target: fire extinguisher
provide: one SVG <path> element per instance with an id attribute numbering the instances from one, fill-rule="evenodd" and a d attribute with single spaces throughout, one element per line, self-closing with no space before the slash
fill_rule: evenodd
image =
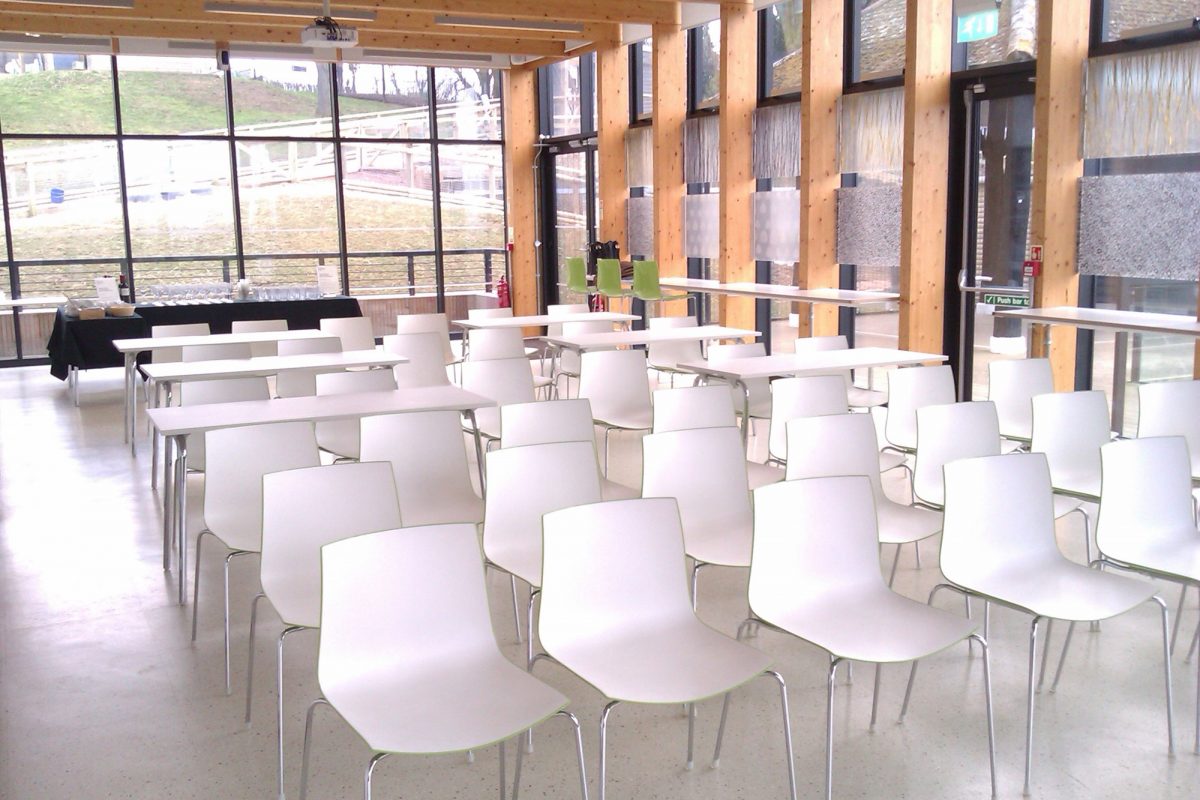
<path id="1" fill-rule="evenodd" d="M 511 297 L 509 285 L 506 276 L 501 276 L 497 283 L 497 294 L 499 307 L 503 308 L 507 308 L 511 306 Z"/>

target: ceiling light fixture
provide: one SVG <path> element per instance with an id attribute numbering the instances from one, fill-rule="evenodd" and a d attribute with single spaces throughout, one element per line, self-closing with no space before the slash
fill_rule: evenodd
<path id="1" fill-rule="evenodd" d="M 231 2 L 210 2 L 204 2 L 204 12 L 213 13 L 312 18 L 323 15 L 321 6 L 281 6 Z M 375 11 L 353 10 L 335 10 L 331 15 L 340 20 L 374 22 L 378 16 Z"/>
<path id="2" fill-rule="evenodd" d="M 61 5 L 83 7 L 134 9 L 134 0 L 12 0 L 12 2 L 29 4 L 50 5 Z"/>
<path id="3" fill-rule="evenodd" d="M 518 30 L 530 30 L 569 33 L 582 33 L 584 29 L 583 24 L 540 20 L 521 20 L 467 17 L 448 15 L 439 15 L 435 17 L 435 25 L 466 27 L 495 28 Z"/>

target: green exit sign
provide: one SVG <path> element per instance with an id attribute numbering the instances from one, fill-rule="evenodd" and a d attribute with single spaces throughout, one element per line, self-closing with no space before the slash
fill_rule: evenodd
<path id="1" fill-rule="evenodd" d="M 983 293 L 982 298 L 983 303 L 1003 308 L 1029 308 L 1031 304 L 1029 296 L 1018 296 L 1002 294 Z"/>
<path id="2" fill-rule="evenodd" d="M 999 9 L 992 9 L 964 15 L 957 17 L 957 25 L 956 42 L 960 44 L 988 39 L 999 34 Z"/>

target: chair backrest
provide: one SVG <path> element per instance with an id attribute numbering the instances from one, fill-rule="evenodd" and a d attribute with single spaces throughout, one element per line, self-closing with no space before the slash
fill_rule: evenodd
<path id="1" fill-rule="evenodd" d="M 1200 381 L 1189 380 L 1139 384 L 1138 436 L 1142 438 L 1156 436 L 1184 436 L 1189 450 L 1192 476 L 1200 480 L 1200 412 Z"/>
<path id="2" fill-rule="evenodd" d="M 526 403 L 535 401 L 533 377 L 528 360 L 522 357 L 484 361 L 465 361 L 462 368 L 462 385 L 465 390 L 494 400 L 498 407 L 480 408 L 475 413 L 476 421 L 481 432 L 493 437 L 500 436 L 500 407 L 515 403 Z"/>
<path id="3" fill-rule="evenodd" d="M 472 361 L 525 358 L 524 343 L 521 330 L 516 328 L 484 328 L 468 330 L 468 348 L 466 358 Z"/>
<path id="4" fill-rule="evenodd" d="M 769 437 L 769 454 L 776 459 L 786 462 L 788 455 L 788 443 L 787 422 L 797 418 L 847 413 L 849 406 L 846 380 L 840 375 L 814 375 L 776 380 L 771 385 L 771 413 Z"/>
<path id="5" fill-rule="evenodd" d="M 995 405 L 990 400 L 922 407 L 917 410 L 917 444 L 913 480 L 914 495 L 920 500 L 935 507 L 944 505 L 943 467 L 947 464 L 960 459 L 1000 455 L 1001 443 Z"/>
<path id="6" fill-rule="evenodd" d="M 203 505 L 205 523 L 226 545 L 237 550 L 256 551 L 261 547 L 262 519 L 262 476 L 270 473 L 321 465 L 312 422 L 289 422 L 213 430 L 206 434 L 206 470 Z"/>
<path id="7" fill-rule="evenodd" d="M 736 426 L 736 415 L 730 393 L 724 384 L 708 385 L 658 390 L 653 393 L 653 433 L 702 428 Z"/>
<path id="8" fill-rule="evenodd" d="M 441 339 L 443 348 L 444 366 L 456 362 L 456 357 L 450 346 L 449 329 L 447 317 L 442 313 L 427 313 L 423 314 L 402 314 L 396 316 L 396 334 L 427 333 L 438 334 Z"/>
<path id="9" fill-rule="evenodd" d="M 320 624 L 317 675 L 321 694 L 337 707 L 344 697 L 360 694 L 364 678 L 377 677 L 392 683 L 444 671 L 446 665 L 478 653 L 501 657 L 490 619 L 483 563 L 473 525 L 451 524 L 416 527 L 365 534 L 327 544 L 320 549 Z"/>
<path id="10" fill-rule="evenodd" d="M 586 294 L 589 290 L 587 279 L 587 267 L 584 258 L 579 256 L 567 257 L 565 262 L 567 271 L 567 285 L 568 289 L 574 292 Z"/>
<path id="11" fill-rule="evenodd" d="M 1178 541 L 1182 532 L 1200 543 L 1200 533 L 1196 532 L 1195 501 L 1192 492 L 1191 464 L 1186 440 L 1179 435 L 1109 442 L 1101 448 L 1102 470 L 1101 502 L 1095 538 L 1101 552 L 1122 561 L 1122 553 L 1145 551 L 1149 543 Z"/>
<path id="12" fill-rule="evenodd" d="M 211 335 L 209 323 L 189 323 L 191 324 L 159 325 L 151 327 L 151 338 L 169 338 Z M 152 361 L 158 363 L 174 363 L 182 360 L 182 348 L 163 348 L 155 350 L 152 354 Z"/>
<path id="13" fill-rule="evenodd" d="M 510 307 L 498 307 L 494 308 L 476 308 L 468 309 L 468 320 L 506 318 L 513 318 L 513 309 Z"/>
<path id="14" fill-rule="evenodd" d="M 647 351 L 649 367 L 673 369 L 681 362 L 700 362 L 703 358 L 699 341 L 683 342 L 653 342 L 648 345 Z M 649 320 L 649 330 L 660 330 L 676 328 L 697 327 L 697 319 L 693 317 L 656 317 Z"/>
<path id="15" fill-rule="evenodd" d="M 919 408 L 931 405 L 944 405 L 956 402 L 955 386 L 951 369 L 947 364 L 937 366 L 909 367 L 889 371 L 888 410 L 885 431 L 886 438 L 891 445 L 910 450 L 916 448 L 916 413 Z"/>
<path id="16" fill-rule="evenodd" d="M 231 323 L 231 333 L 239 333 L 281 332 L 289 330 L 287 319 L 269 319 L 267 320 L 236 320 Z M 278 353 L 277 342 L 262 342 L 250 344 L 252 357 L 261 357 L 272 356 Z"/>
<path id="17" fill-rule="evenodd" d="M 713 344 L 708 347 L 707 354 L 708 361 L 715 365 L 727 360 L 763 356 L 767 355 L 764 343 L 757 342 L 753 343 Z M 745 381 L 750 397 L 751 407 L 767 402 L 770 395 L 770 381 L 766 378 L 757 378 Z M 745 398 L 741 390 L 736 387 L 730 387 L 736 413 L 741 414 Z"/>
<path id="18" fill-rule="evenodd" d="M 396 390 L 397 386 L 392 370 L 383 369 L 320 374 L 316 376 L 316 394 L 320 396 Z M 321 448 L 338 456 L 355 459 L 359 458 L 361 445 L 360 432 L 360 419 L 347 419 L 316 423 L 317 441 Z"/>
<path id="19" fill-rule="evenodd" d="M 371 317 L 347 317 L 324 319 L 320 320 L 320 330 L 338 336 L 342 342 L 343 351 L 370 350 L 375 349 L 375 339 Z"/>
<path id="20" fill-rule="evenodd" d="M 401 523 L 391 466 L 385 462 L 360 462 L 305 468 L 263 475 L 263 518 L 260 574 L 263 591 L 285 624 L 318 627 L 320 622 L 321 568 L 321 549 L 324 545 L 364 533 L 400 528 Z"/>
<path id="21" fill-rule="evenodd" d="M 871 485 L 866 477 L 854 475 L 790 480 L 757 488 L 754 493 L 754 533 L 748 593 L 751 610 L 767 621 L 776 620 L 798 606 L 885 589 L 880 567 L 876 514 Z"/>
<path id="22" fill-rule="evenodd" d="M 547 315 L 552 316 L 561 316 L 584 313 L 588 313 L 590 309 L 586 303 L 579 304 L 556 304 L 547 306 Z M 562 335 L 563 327 L 562 323 L 547 324 L 547 335 L 552 336 L 558 336 Z"/>
<path id="23" fill-rule="evenodd" d="M 500 407 L 501 429 L 501 447 L 506 448 L 558 442 L 595 442 L 595 431 L 590 402 L 586 399 L 562 399 L 550 401 L 542 401 L 510 404 Z"/>
<path id="24" fill-rule="evenodd" d="M 796 337 L 794 344 L 794 352 L 798 354 L 842 350 L 848 349 L 848 341 L 846 336 L 840 335 L 820 336 Z"/>
<path id="25" fill-rule="evenodd" d="M 316 394 L 316 372 L 289 371 L 276 376 L 276 396 L 283 397 L 311 396 Z M 343 352 L 340 338 L 283 340 L 278 343 L 278 356 L 335 353 Z"/>
<path id="26" fill-rule="evenodd" d="M 590 321 L 567 322 L 561 325 L 562 335 L 567 336 L 572 336 L 611 332 L 614 330 L 611 322 Z M 580 355 L 576 350 L 564 349 L 560 353 L 559 364 L 560 371 L 573 375 L 579 375 L 581 367 Z"/>
<path id="27" fill-rule="evenodd" d="M 1017 441 L 1028 442 L 1032 435 L 1032 397 L 1054 391 L 1051 367 L 1048 359 L 1035 359 L 1002 359 L 992 361 L 988 367 L 989 382 L 988 399 L 995 403 L 999 419 L 1000 432 L 1003 437 Z"/>
<path id="28" fill-rule="evenodd" d="M 266 379 L 261 377 L 250 377 L 201 381 L 192 381 L 182 384 L 180 388 L 180 406 L 188 406 L 238 402 L 270 399 L 269 387 Z M 188 467 L 195 470 L 204 470 L 206 464 L 205 445 L 207 434 L 202 436 L 190 436 L 188 440 Z"/>
<path id="29" fill-rule="evenodd" d="M 460 415 L 455 411 L 447 410 L 364 417 L 361 422 L 361 460 L 366 461 L 386 461 L 391 463 L 404 526 L 477 521 L 478 498 L 473 485 L 464 442 Z"/>
<path id="30" fill-rule="evenodd" d="M 964 459 L 948 463 L 945 468 L 945 508 L 939 567 L 947 579 L 966 588 L 985 588 L 991 575 L 1002 572 L 1021 575 L 1038 562 L 1047 563 L 1062 559 L 1055 540 L 1053 499 L 1048 462 L 1042 453 L 1017 453 L 1006 455 Z"/>
<path id="31" fill-rule="evenodd" d="M 881 483 L 875 428 L 868 414 L 857 413 L 840 414 L 797 418 L 788 422 L 786 427 L 791 457 L 787 459 L 785 480 L 793 480 L 842 476 L 865 476 L 870 480 L 876 504 L 885 498 Z"/>
<path id="32" fill-rule="evenodd" d="M 618 295 L 622 292 L 621 277 L 622 268 L 619 259 L 597 259 L 596 290 L 605 295 Z"/>
<path id="33" fill-rule="evenodd" d="M 582 356 L 579 397 L 589 399 L 595 420 L 611 420 L 632 416 L 651 418 L 651 397 L 646 370 L 646 356 L 644 351 L 632 350 L 587 351 Z"/>
<path id="34" fill-rule="evenodd" d="M 640 298 L 649 299 L 661 298 L 660 276 L 657 262 L 651 260 L 633 261 L 633 269 L 632 292 Z"/>
<path id="35" fill-rule="evenodd" d="M 486 455 L 488 484 L 483 527 L 484 552 L 501 560 L 500 552 L 540 553 L 542 540 L 542 519 L 544 514 L 564 508 L 601 502 L 600 474 L 594 442 L 557 442 L 489 451 Z M 529 562 L 540 566 L 540 557 Z"/>
<path id="36" fill-rule="evenodd" d="M 201 345 L 191 345 L 180 348 L 183 362 L 196 362 L 216 360 L 228 360 L 247 359 L 253 356 L 251 344 L 235 343 L 227 343 L 225 344 Z"/>
<path id="37" fill-rule="evenodd" d="M 677 500 L 686 543 L 694 535 L 715 531 L 731 537 L 750 530 L 753 517 L 744 448 L 740 433 L 735 426 L 686 430 L 652 434 L 643 437 L 643 464 L 642 497 L 669 497 Z M 689 544 L 687 551 L 694 552 Z"/>
<path id="38" fill-rule="evenodd" d="M 1031 451 L 1046 454 L 1054 484 L 1058 486 L 1063 475 L 1085 475 L 1100 476 L 1100 448 L 1111 440 L 1109 413 L 1104 391 L 1093 391 L 1061 392 L 1038 395 L 1032 399 L 1033 417 Z"/>
<path id="39" fill-rule="evenodd" d="M 393 371 L 398 387 L 405 388 L 446 385 L 450 382 L 447 372 L 443 340 L 440 334 L 428 332 L 391 335 L 383 337 L 383 348 L 387 351 L 406 357 L 408 362 L 394 366 Z"/>
<path id="40" fill-rule="evenodd" d="M 682 527 L 675 499 L 654 498 L 614 501 L 568 508 L 543 516 L 543 566 L 539 635 L 544 648 L 552 657 L 558 648 L 581 642 L 595 644 L 597 640 L 627 632 L 650 631 L 695 619 L 689 598 Z"/>

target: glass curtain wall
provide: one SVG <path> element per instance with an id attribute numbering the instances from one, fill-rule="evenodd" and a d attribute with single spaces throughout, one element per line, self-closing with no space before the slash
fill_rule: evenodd
<path id="1" fill-rule="evenodd" d="M 358 296 L 378 335 L 394 332 L 396 314 L 441 311 L 461 318 L 469 307 L 495 305 L 495 282 L 506 270 L 500 71 L 368 63 L 332 64 L 261 57 L 233 58 L 226 73 L 211 58 L 12 53 L 0 54 L 0 148 L 3 152 L 4 290 L 12 294 L 94 296 L 94 276 L 125 274 L 139 299 L 151 300 L 159 286 L 250 280 L 257 286 L 315 284 L 318 264 L 338 264 L 345 292 Z M 0 360 L 42 358 L 53 310 L 0 319 Z"/>

